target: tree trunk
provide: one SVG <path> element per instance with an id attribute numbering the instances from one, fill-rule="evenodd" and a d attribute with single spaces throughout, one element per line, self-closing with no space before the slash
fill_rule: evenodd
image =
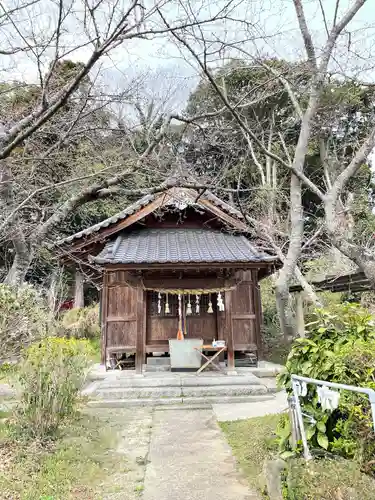
<path id="1" fill-rule="evenodd" d="M 297 295 L 296 293 L 296 327 L 299 337 L 305 337 L 305 329 L 304 312 L 303 301 L 303 297 L 302 293 L 298 293 Z"/>
<path id="2" fill-rule="evenodd" d="M 26 276 L 28 270 L 32 261 L 32 255 L 29 250 L 28 246 L 24 238 L 22 231 L 18 227 L 16 230 L 18 234 L 13 237 L 13 244 L 16 252 L 11 269 L 9 271 L 5 281 L 8 284 L 16 286 L 24 283 Z"/>
<path id="3" fill-rule="evenodd" d="M 295 331 L 294 319 L 290 305 L 290 297 L 287 286 L 286 291 L 284 286 L 280 286 L 279 279 L 277 285 L 275 288 L 276 307 L 277 309 L 281 332 L 284 338 L 284 341 L 287 342 L 296 336 Z"/>
<path id="4" fill-rule="evenodd" d="M 12 265 L 5 280 L 6 283 L 12 285 L 19 285 L 23 283 L 32 258 L 29 246 L 27 242 L 20 224 L 18 216 L 15 216 L 12 225 L 9 229 L 9 235 L 8 235 L 12 242 L 15 254 Z M 14 206 L 12 178 L 9 167 L 4 160 L 0 164 L 0 208 L 1 214 L 5 216 L 13 210 Z"/>
<path id="5" fill-rule="evenodd" d="M 76 308 L 80 308 L 84 307 L 84 279 L 83 275 L 80 271 L 76 270 L 75 275 L 75 290 L 74 307 Z"/>
<path id="6" fill-rule="evenodd" d="M 349 230 L 349 237 L 346 233 L 346 220 L 343 216 L 342 209 L 340 214 L 337 213 L 337 204 L 334 196 L 328 195 L 325 200 L 324 208 L 325 210 L 325 217 L 328 235 L 329 235 L 334 246 L 355 263 L 364 273 L 369 280 L 373 289 L 375 290 L 375 258 L 372 251 L 358 245 L 351 240 Z M 348 225 L 350 228 L 350 221 L 348 221 Z"/>

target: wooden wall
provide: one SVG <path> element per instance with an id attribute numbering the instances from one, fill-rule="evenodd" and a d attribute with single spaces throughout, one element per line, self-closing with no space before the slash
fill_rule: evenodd
<path id="1" fill-rule="evenodd" d="M 139 371 L 142 366 L 146 352 L 161 351 L 169 351 L 168 339 L 176 337 L 178 326 L 178 320 L 177 315 L 163 317 L 151 312 L 150 295 L 141 288 L 128 272 L 119 270 L 113 271 L 107 270 L 104 274 L 104 285 L 102 295 L 102 358 L 104 363 L 106 349 L 116 347 L 120 349 L 137 352 L 136 364 Z M 237 271 L 237 277 L 241 281 L 234 290 L 225 293 L 225 303 L 226 309 L 223 313 L 217 310 L 214 300 L 214 314 L 204 313 L 198 316 L 190 316 L 186 317 L 188 336 L 195 338 L 203 338 L 206 343 L 211 342 L 213 338 L 224 339 L 228 342 L 228 350 L 239 351 L 252 351 L 256 349 L 261 353 L 261 338 L 260 334 L 261 314 L 259 287 L 256 270 Z"/>
<path id="2" fill-rule="evenodd" d="M 137 352 L 137 357 L 136 364 L 140 366 L 143 362 L 144 350 L 144 339 L 146 303 L 144 299 L 145 292 L 139 287 L 131 286 L 127 283 L 128 273 L 124 271 L 106 271 L 104 274 L 104 281 L 102 299 L 102 307 L 101 311 L 102 319 L 102 362 L 105 362 L 106 353 L 106 349 L 115 347 L 130 352 Z"/>
<path id="3" fill-rule="evenodd" d="M 232 309 L 231 316 L 234 344 L 235 350 L 253 350 L 258 347 L 259 341 L 258 337 L 260 328 L 258 310 L 259 306 L 258 302 L 259 298 L 257 291 L 257 272 L 252 270 L 240 271 L 242 279 L 241 283 L 232 292 Z"/>

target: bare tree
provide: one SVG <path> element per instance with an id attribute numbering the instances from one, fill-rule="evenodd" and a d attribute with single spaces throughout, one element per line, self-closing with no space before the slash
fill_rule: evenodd
<path id="1" fill-rule="evenodd" d="M 24 189 L 30 170 L 26 165 L 46 164 L 46 170 L 53 171 L 69 149 L 74 150 L 80 137 L 92 142 L 103 140 L 111 127 L 110 120 L 100 125 L 99 111 L 115 99 L 124 101 L 128 97 L 126 91 L 117 97 L 98 90 L 97 77 L 100 72 L 98 64 L 138 41 L 151 41 L 172 31 L 177 32 L 190 27 L 225 20 L 236 6 L 234 1 L 208 9 L 192 2 L 189 9 L 179 9 L 179 3 L 172 0 L 157 0 L 144 3 L 138 0 L 76 0 L 52 2 L 47 0 L 36 0 L 26 3 L 21 2 L 15 6 L 0 4 L 0 25 L 2 30 L 3 49 L 0 53 L 4 67 L 31 72 L 30 82 L 4 82 L 4 104 L 1 108 L 0 139 L 0 199 L 3 220 L 0 225 L 12 241 L 14 252 L 13 263 L 6 279 L 10 283 L 22 283 L 38 248 L 43 244 L 52 229 L 85 203 L 112 195 L 118 185 L 133 178 L 153 155 L 164 137 L 171 118 L 166 116 L 142 152 L 126 148 L 116 164 L 101 163 L 101 168 L 68 178 L 63 176 L 56 181 L 36 184 L 34 189 Z M 59 204 L 54 203 L 52 212 L 34 204 L 35 197 L 67 187 Z M 34 219 L 29 231 L 25 233 L 22 218 L 25 211 L 29 213 L 31 205 Z M 28 101 L 19 106 L 9 106 L 25 87 Z M 168 28 L 160 20 L 160 13 L 171 20 Z M 96 123 L 90 125 L 89 115 L 95 113 Z M 25 174 L 20 188 L 27 192 L 21 195 L 18 179 Z M 73 63 L 69 60 L 78 56 L 83 63 Z M 72 195 L 69 186 L 75 187 Z M 90 184 L 92 177 L 97 178 Z"/>
<path id="2" fill-rule="evenodd" d="M 347 10 L 340 13 L 343 9 L 340 0 L 336 0 L 331 26 L 327 25 L 329 17 L 324 10 L 323 3 L 319 3 L 325 23 L 326 39 L 318 52 L 317 47 L 319 40 L 313 40 L 305 14 L 305 6 L 303 0 L 293 0 L 298 25 L 307 57 L 305 69 L 308 84 L 303 96 L 297 95 L 290 82 L 288 75 L 269 67 L 270 74 L 275 75 L 283 84 L 295 109 L 299 122 L 299 133 L 297 142 L 292 154 L 288 155 L 285 149 L 276 148 L 274 139 L 267 145 L 255 130 L 248 125 L 236 103 L 229 99 L 224 88 L 218 83 L 210 66 L 215 45 L 217 51 L 229 46 L 227 42 L 209 37 L 200 30 L 186 30 L 182 33 L 171 32 L 178 45 L 193 59 L 216 91 L 227 111 L 229 111 L 249 142 L 250 152 L 256 146 L 268 160 L 269 164 L 275 163 L 291 173 L 290 184 L 290 214 L 289 245 L 283 261 L 283 265 L 276 282 L 276 293 L 282 330 L 286 335 L 293 334 L 293 322 L 288 310 L 289 285 L 296 272 L 300 275 L 297 267 L 303 246 L 304 234 L 304 218 L 302 200 L 302 186 L 304 185 L 320 199 L 324 206 L 326 230 L 339 250 L 357 263 L 375 285 L 375 269 L 372 251 L 361 248 L 348 239 L 345 225 L 346 209 L 341 197 L 349 181 L 367 159 L 375 144 L 375 129 L 370 130 L 368 136 L 359 142 L 349 161 L 346 150 L 346 164 L 342 165 L 338 175 L 328 183 L 325 177 L 318 182 L 308 177 L 305 172 L 305 165 L 309 147 L 312 141 L 315 122 L 319 120 L 319 112 L 324 88 L 330 77 L 330 66 L 340 37 L 347 29 L 353 19 L 366 3 L 366 0 L 353 0 Z M 247 55 L 251 61 L 259 61 L 259 57 L 247 51 L 243 43 L 230 45 L 232 52 L 235 48 L 243 55 Z M 254 157 L 254 163 L 259 167 L 261 182 L 265 180 L 266 176 L 260 163 Z M 165 26 L 169 27 L 169 21 L 160 13 Z M 249 35 L 254 41 L 259 33 L 254 32 Z M 333 154 L 331 150 L 324 161 Z M 322 184 L 327 186 L 323 193 Z"/>

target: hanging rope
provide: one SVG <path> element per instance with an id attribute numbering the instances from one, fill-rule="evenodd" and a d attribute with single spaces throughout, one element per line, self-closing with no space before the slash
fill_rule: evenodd
<path id="1" fill-rule="evenodd" d="M 204 289 L 175 289 L 153 288 L 143 288 L 147 290 L 166 294 L 179 295 L 186 295 L 190 294 L 195 295 L 201 295 L 205 294 L 206 295 L 212 293 L 216 293 L 233 290 L 236 288 L 236 285 L 231 285 L 233 286 L 216 288 Z"/>

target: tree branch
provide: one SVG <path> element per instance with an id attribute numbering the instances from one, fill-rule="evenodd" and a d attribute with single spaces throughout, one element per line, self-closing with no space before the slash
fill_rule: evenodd
<path id="1" fill-rule="evenodd" d="M 317 65 L 315 49 L 313 43 L 310 32 L 308 28 L 304 12 L 303 6 L 301 0 L 293 0 L 300 28 L 309 62 L 312 68 L 315 69 L 317 68 Z"/>

